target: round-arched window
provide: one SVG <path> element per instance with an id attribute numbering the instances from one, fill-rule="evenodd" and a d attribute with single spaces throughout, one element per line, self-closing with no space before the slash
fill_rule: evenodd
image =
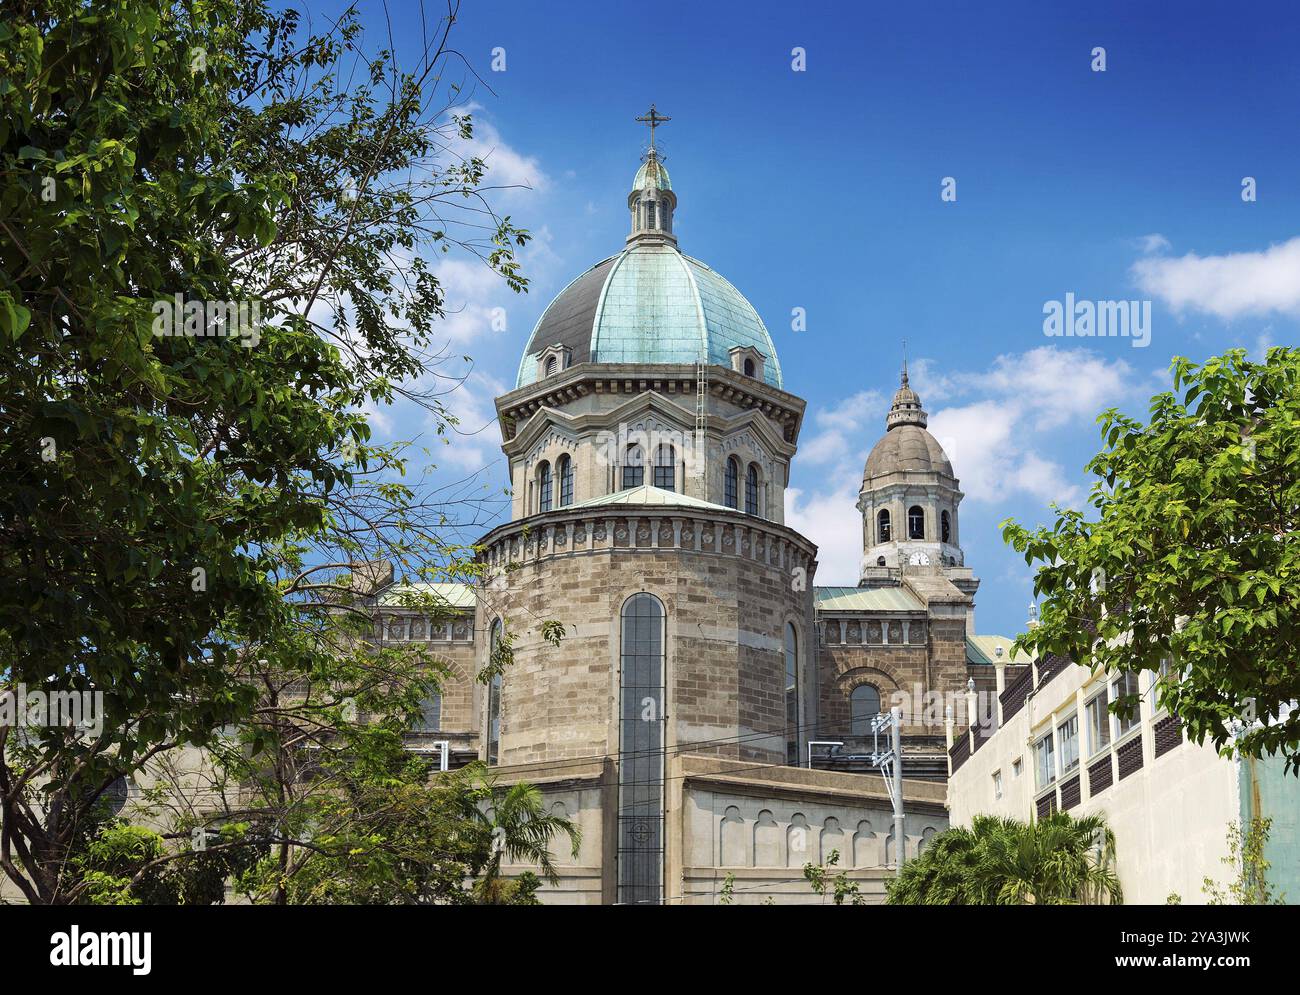
<path id="1" fill-rule="evenodd" d="M 871 734 L 871 722 L 880 713 L 881 707 L 880 693 L 877 688 L 870 684 L 859 684 L 850 693 L 851 734 L 855 736 L 866 736 Z"/>
<path id="2" fill-rule="evenodd" d="M 919 506 L 913 505 L 908 511 L 908 535 L 909 539 L 925 539 L 924 516 L 924 510 Z"/>
<path id="3" fill-rule="evenodd" d="M 886 509 L 882 509 L 877 516 L 877 529 L 878 535 L 877 542 L 884 543 L 891 541 L 892 535 L 891 519 L 890 512 Z"/>

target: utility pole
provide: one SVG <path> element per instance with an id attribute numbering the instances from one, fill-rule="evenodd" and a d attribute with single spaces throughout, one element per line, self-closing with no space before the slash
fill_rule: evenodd
<path id="1" fill-rule="evenodd" d="M 892 802 L 895 867 L 896 874 L 900 873 L 905 859 L 905 850 L 901 745 L 902 708 L 894 705 L 889 712 L 877 715 L 872 721 L 872 729 L 874 736 L 874 748 L 870 758 L 871 764 L 879 769 Z M 880 746 L 880 733 L 887 733 L 889 749 L 881 751 Z"/>

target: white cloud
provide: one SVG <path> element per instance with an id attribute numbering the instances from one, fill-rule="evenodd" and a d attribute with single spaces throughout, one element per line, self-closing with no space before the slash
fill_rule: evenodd
<path id="1" fill-rule="evenodd" d="M 504 383 L 485 373 L 475 371 L 441 398 L 446 411 L 457 419 L 458 424 L 447 431 L 448 445 L 433 449 L 433 460 L 437 465 L 471 473 L 475 472 L 502 458 L 500 450 L 501 436 L 493 399 L 509 390 Z M 434 416 L 430 415 L 425 427 L 431 427 Z"/>
<path id="2" fill-rule="evenodd" d="M 831 408 L 817 410 L 813 419 L 819 431 L 801 446 L 800 455 L 804 460 L 814 463 L 825 463 L 860 453 L 865 457 L 863 430 L 873 418 L 879 420 L 885 404 L 883 395 L 876 391 L 860 391 Z"/>
<path id="3" fill-rule="evenodd" d="M 1153 233 L 1142 236 L 1136 240 L 1142 252 L 1146 255 L 1150 255 L 1169 250 L 1172 246 L 1169 240 L 1164 236 L 1158 233 Z"/>
<path id="4" fill-rule="evenodd" d="M 1233 253 L 1216 256 L 1199 256 L 1192 252 L 1180 257 L 1161 257 L 1137 260 L 1132 267 L 1133 274 L 1143 292 L 1161 300 L 1174 312 L 1203 311 L 1228 320 L 1245 315 L 1265 315 L 1273 313 L 1300 315 L 1300 236 L 1262 251 Z"/>
<path id="5" fill-rule="evenodd" d="M 504 197 L 525 196 L 530 192 L 542 192 L 548 189 L 551 181 L 536 157 L 523 154 L 504 141 L 495 125 L 485 118 L 482 105 L 472 102 L 453 109 L 458 114 L 472 117 L 473 135 L 468 141 L 455 136 L 448 144 L 449 152 L 466 160 L 477 157 L 483 159 L 487 168 L 485 184 L 494 191 L 489 199 L 498 200 Z"/>

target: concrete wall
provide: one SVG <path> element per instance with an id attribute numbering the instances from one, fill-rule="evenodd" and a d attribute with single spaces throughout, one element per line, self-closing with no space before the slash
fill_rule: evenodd
<path id="1" fill-rule="evenodd" d="M 1037 800 L 1059 792 L 1062 783 L 1079 774 L 1081 801 L 1069 810 L 1074 815 L 1103 814 L 1116 837 L 1118 873 L 1127 904 L 1163 904 L 1172 892 L 1189 904 L 1203 903 L 1202 878 L 1226 870 L 1219 861 L 1227 854 L 1226 837 L 1229 824 L 1240 817 L 1236 762 L 1219 757 L 1213 748 L 1184 741 L 1157 758 L 1152 727 L 1163 715 L 1156 712 L 1149 674 L 1141 675 L 1142 699 L 1139 728 L 1090 757 L 1083 703 L 1105 685 L 1085 667 L 1069 665 L 1044 685 L 952 774 L 948 783 L 948 801 L 953 825 L 968 826 L 978 813 L 1028 820 L 1035 818 Z M 1077 710 L 1082 736 L 1080 766 L 1043 791 L 1036 788 L 1033 742 Z M 1140 735 L 1144 762 L 1140 769 L 1121 779 L 1113 759 L 1115 749 Z M 1112 757 L 1112 784 L 1094 795 L 1087 768 L 1103 762 Z M 994 772 L 1001 773 L 1002 798 L 995 797 Z M 1013 773 L 1016 759 L 1023 763 L 1020 775 Z"/>

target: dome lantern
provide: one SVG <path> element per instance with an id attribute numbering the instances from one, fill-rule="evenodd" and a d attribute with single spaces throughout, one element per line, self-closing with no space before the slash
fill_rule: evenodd
<path id="1" fill-rule="evenodd" d="M 649 147 L 634 178 L 628 201 L 631 218 L 631 229 L 628 240 L 676 241 L 673 231 L 673 216 L 677 202 L 666 167 L 655 145 L 655 128 L 672 119 L 657 113 L 653 103 L 649 112 L 635 119 L 649 126 L 651 137 Z"/>

